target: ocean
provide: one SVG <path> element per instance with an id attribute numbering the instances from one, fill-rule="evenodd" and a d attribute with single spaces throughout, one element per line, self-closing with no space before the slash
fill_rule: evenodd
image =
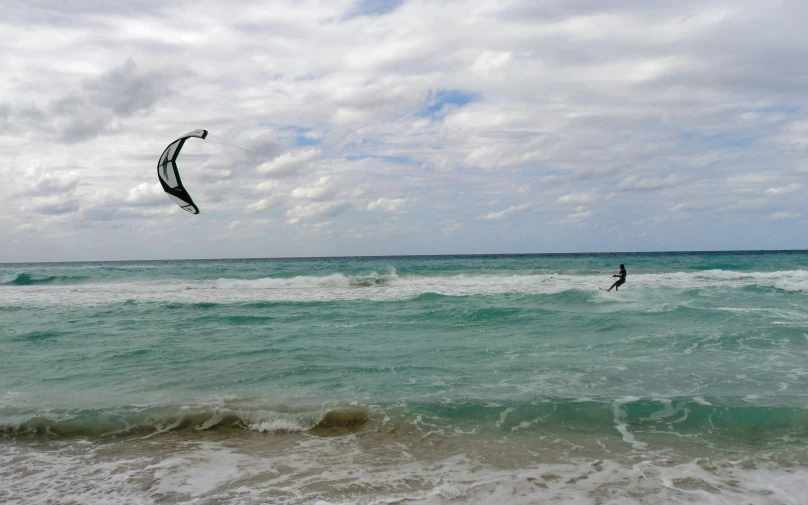
<path id="1" fill-rule="evenodd" d="M 808 493 L 808 251 L 775 252 L 645 253 L 113 262 L 0 265 L 0 502 L 8 504 L 437 504 L 806 504 Z M 629 271 L 620 292 L 605 292 L 622 262 Z"/>

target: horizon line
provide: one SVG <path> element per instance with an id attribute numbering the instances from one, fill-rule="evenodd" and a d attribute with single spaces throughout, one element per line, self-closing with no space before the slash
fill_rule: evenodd
<path id="1" fill-rule="evenodd" d="M 15 265 L 70 264 L 87 263 L 136 263 L 159 262 L 191 262 L 195 261 L 204 262 L 227 261 L 275 261 L 310 260 L 396 258 L 431 258 L 454 257 L 470 257 L 563 256 L 587 255 L 598 256 L 631 255 L 656 255 L 723 254 L 778 253 L 808 253 L 808 249 L 739 249 L 737 250 L 682 250 L 660 251 L 627 251 L 609 252 L 605 251 L 579 252 L 517 253 L 467 253 L 368 255 L 305 256 L 255 257 L 203 258 L 143 259 L 111 260 L 42 261 L 20 262 L 0 262 L 0 266 Z"/>

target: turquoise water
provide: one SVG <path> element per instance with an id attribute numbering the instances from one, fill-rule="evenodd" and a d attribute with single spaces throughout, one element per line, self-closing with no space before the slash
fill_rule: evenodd
<path id="1" fill-rule="evenodd" d="M 0 265 L 0 499 L 14 503 L 36 503 L 58 498 L 67 503 L 418 503 L 799 503 L 808 467 L 808 252 L 758 252 L 350 258 Z M 629 277 L 619 292 L 605 292 L 622 262 Z"/>

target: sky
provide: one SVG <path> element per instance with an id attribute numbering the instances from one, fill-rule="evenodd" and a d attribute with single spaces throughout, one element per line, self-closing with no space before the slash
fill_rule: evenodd
<path id="1" fill-rule="evenodd" d="M 808 3 L 796 1 L 476 0 L 128 1 L 0 0 L 0 262 L 425 254 L 522 253 L 808 248 L 808 202 Z M 156 173 L 157 158 L 172 140 L 197 128 L 211 132 L 207 140 L 189 139 L 177 162 L 184 183 L 202 213 L 187 215 L 162 192 Z"/>

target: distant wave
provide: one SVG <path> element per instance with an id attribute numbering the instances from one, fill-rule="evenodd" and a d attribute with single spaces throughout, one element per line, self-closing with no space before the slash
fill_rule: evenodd
<path id="1" fill-rule="evenodd" d="M 523 293 L 559 293 L 572 290 L 592 291 L 611 284 L 611 277 L 604 275 L 543 274 L 524 272 L 481 273 L 472 271 L 442 275 L 400 275 L 394 271 L 386 274 L 372 273 L 364 275 L 348 275 L 337 273 L 325 276 L 300 276 L 289 278 L 232 279 L 220 278 L 214 282 L 202 281 L 195 285 L 189 285 L 188 289 L 213 287 L 224 290 L 295 290 L 344 289 L 374 287 L 392 287 L 409 290 L 418 290 L 417 294 L 430 293 L 445 295 L 467 295 L 510 292 Z M 719 287 L 741 288 L 747 286 L 769 287 L 787 291 L 808 291 L 808 270 L 799 270 L 764 272 L 740 272 L 721 270 L 708 270 L 697 272 L 650 273 L 630 275 L 624 291 L 629 290 L 633 287 L 674 288 L 681 289 Z"/>
<path id="2" fill-rule="evenodd" d="M 224 278 L 201 280 L 168 279 L 110 283 L 79 282 L 80 277 L 49 277 L 37 278 L 29 274 L 21 274 L 5 281 L 2 286 L 21 287 L 47 283 L 49 289 L 31 290 L 0 290 L 0 306 L 27 304 L 97 304 L 166 302 L 170 304 L 297 303 L 326 302 L 346 300 L 388 301 L 426 299 L 430 297 L 456 297 L 506 295 L 553 295 L 562 299 L 548 301 L 590 304 L 619 303 L 673 302 L 672 296 L 682 300 L 691 299 L 700 292 L 724 293 L 736 290 L 779 292 L 786 295 L 808 293 L 808 271 L 741 272 L 721 270 L 708 270 L 696 272 L 679 272 L 630 274 L 627 282 L 619 292 L 600 291 L 610 285 L 612 280 L 608 275 L 581 275 L 503 271 L 498 273 L 469 271 L 461 273 L 418 275 L 391 272 L 350 275 L 339 273 L 319 276 L 265 277 L 250 279 Z"/>
<path id="3" fill-rule="evenodd" d="M 89 280 L 91 277 L 83 276 L 41 276 L 29 273 L 18 273 L 4 276 L 0 278 L 0 285 L 17 286 L 26 286 L 48 284 L 67 284 L 80 282 Z"/>
<path id="4" fill-rule="evenodd" d="M 213 287 L 224 290 L 293 290 L 344 289 L 374 287 L 394 287 L 403 290 L 418 290 L 414 296 L 430 293 L 439 295 L 460 296 L 493 293 L 531 293 L 552 294 L 575 290 L 592 291 L 611 284 L 612 278 L 602 275 L 585 275 L 517 273 L 479 273 L 473 271 L 443 275 L 399 275 L 394 271 L 388 274 L 346 275 L 339 273 L 323 276 L 299 276 L 291 278 L 232 279 L 220 278 L 212 284 L 205 282 L 188 286 L 189 289 Z M 808 271 L 800 270 L 765 272 L 740 272 L 720 270 L 710 270 L 697 272 L 646 273 L 629 276 L 624 292 L 634 287 L 673 288 L 681 289 L 719 287 L 739 288 L 749 286 L 769 287 L 785 291 L 808 291 Z"/>
<path id="5" fill-rule="evenodd" d="M 45 330 L 39 330 L 37 331 L 32 331 L 24 333 L 16 337 L 14 340 L 20 342 L 37 342 L 54 338 L 67 334 L 61 331 Z"/>
<path id="6" fill-rule="evenodd" d="M 374 272 L 363 275 L 346 275 L 337 273 L 326 276 L 298 276 L 290 278 L 265 278 L 250 280 L 219 278 L 213 286 L 218 289 L 290 289 L 343 288 L 368 287 L 380 287 L 395 283 L 401 279 L 393 270 L 387 274 L 381 274 Z"/>

